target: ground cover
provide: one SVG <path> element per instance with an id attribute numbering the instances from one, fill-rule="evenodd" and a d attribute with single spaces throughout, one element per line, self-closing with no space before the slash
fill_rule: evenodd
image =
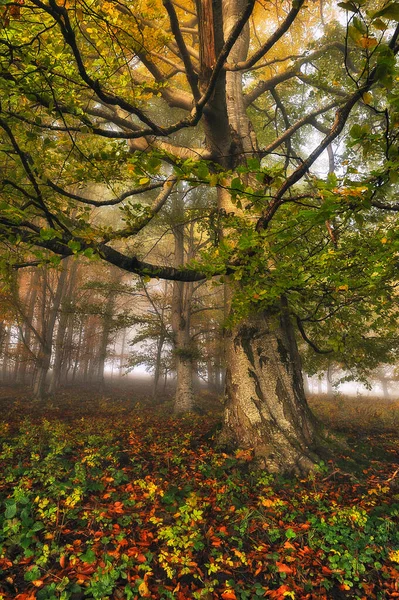
<path id="1" fill-rule="evenodd" d="M 312 399 L 320 417 L 344 431 L 350 445 L 340 456 L 319 465 L 318 471 L 305 479 L 282 478 L 255 471 L 250 452 L 221 453 L 213 448 L 219 418 L 218 411 L 180 419 L 168 417 L 168 406 L 158 409 L 124 399 L 108 399 L 88 393 L 62 395 L 39 405 L 5 389 L 0 395 L 1 424 L 0 481 L 0 600 L 107 599 L 116 600 L 142 598 L 182 600 L 192 598 L 232 600 L 302 598 L 399 598 L 399 435 L 395 426 L 399 404 L 375 405 L 379 416 L 373 420 L 370 402 L 363 416 L 359 401 Z"/>

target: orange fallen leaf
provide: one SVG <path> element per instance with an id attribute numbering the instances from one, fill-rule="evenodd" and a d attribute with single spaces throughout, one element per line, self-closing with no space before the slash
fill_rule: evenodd
<path id="1" fill-rule="evenodd" d="M 235 594 L 234 590 L 230 589 L 228 589 L 223 592 L 222 591 L 221 597 L 222 595 L 223 600 L 237 600 L 236 594 Z"/>
<path id="2" fill-rule="evenodd" d="M 278 570 L 278 572 L 282 573 L 291 574 L 293 573 L 293 569 L 287 565 L 283 563 L 276 561 L 276 565 Z"/>

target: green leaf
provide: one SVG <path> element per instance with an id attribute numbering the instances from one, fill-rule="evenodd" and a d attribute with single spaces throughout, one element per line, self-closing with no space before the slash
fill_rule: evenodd
<path id="1" fill-rule="evenodd" d="M 399 2 L 392 2 L 380 10 L 375 13 L 374 12 L 374 17 L 382 17 L 393 20 L 398 21 L 399 21 Z"/>
<path id="2" fill-rule="evenodd" d="M 292 539 L 296 538 L 296 534 L 292 528 L 288 528 L 285 533 L 285 537 L 288 539 Z"/>
<path id="3" fill-rule="evenodd" d="M 79 241 L 74 240 L 70 240 L 68 243 L 68 247 L 75 253 L 79 252 L 81 248 L 81 245 Z"/>
<path id="4" fill-rule="evenodd" d="M 348 11 L 353 12 L 358 12 L 358 7 L 352 2 L 342 2 L 338 3 L 338 6 Z"/>
<path id="5" fill-rule="evenodd" d="M 17 506 L 15 500 L 6 500 L 6 504 L 5 517 L 7 519 L 12 519 L 16 514 L 17 510 Z"/>
<path id="6" fill-rule="evenodd" d="M 96 557 L 95 553 L 92 549 L 88 549 L 86 552 L 80 555 L 80 559 L 84 562 L 91 564 L 95 562 L 96 561 Z"/>

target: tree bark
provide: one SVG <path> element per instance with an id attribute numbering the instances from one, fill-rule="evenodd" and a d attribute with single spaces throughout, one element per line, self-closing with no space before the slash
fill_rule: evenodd
<path id="1" fill-rule="evenodd" d="M 307 405 L 304 393 L 300 360 L 293 330 L 284 298 L 281 309 L 270 312 L 254 313 L 241 322 L 231 331 L 228 343 L 228 361 L 224 426 L 222 437 L 222 442 L 231 441 L 240 447 L 253 449 L 254 454 L 259 460 L 260 465 L 272 472 L 287 471 L 303 473 L 311 469 L 318 459 L 312 448 L 316 441 L 316 423 Z"/>

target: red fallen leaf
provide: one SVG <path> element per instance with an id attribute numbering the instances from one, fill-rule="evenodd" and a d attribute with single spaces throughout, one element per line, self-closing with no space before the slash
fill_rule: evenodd
<path id="1" fill-rule="evenodd" d="M 62 555 L 59 560 L 60 567 L 64 569 L 65 568 L 66 560 L 66 556 L 64 555 Z"/>
<path id="2" fill-rule="evenodd" d="M 333 573 L 333 572 L 330 568 L 326 566 L 322 566 L 322 573 L 326 575 L 329 575 Z"/>
<path id="3" fill-rule="evenodd" d="M 12 567 L 13 563 L 9 560 L 5 558 L 4 559 L 0 559 L 0 567 L 4 570 L 10 568 L 8 567 Z M 21 560 L 20 563 L 18 564 L 21 564 Z"/>
<path id="4" fill-rule="evenodd" d="M 278 569 L 278 572 L 282 572 L 287 574 L 291 574 L 293 573 L 293 569 L 287 565 L 283 563 L 276 561 L 276 565 Z"/>
<path id="5" fill-rule="evenodd" d="M 235 594 L 234 590 L 229 589 L 222 592 L 221 596 L 223 599 L 224 600 L 237 600 L 236 594 Z"/>
<path id="6" fill-rule="evenodd" d="M 84 562 L 82 567 L 79 567 L 78 571 L 76 572 L 79 574 L 89 575 L 93 573 L 96 569 L 96 567 L 95 565 Z"/>
<path id="7" fill-rule="evenodd" d="M 266 595 L 269 596 L 274 599 L 279 600 L 285 600 L 286 597 L 284 593 L 292 591 L 289 587 L 290 586 L 283 584 L 285 585 L 281 585 L 278 589 L 274 590 L 270 590 L 266 592 Z"/>
<path id="8" fill-rule="evenodd" d="M 141 563 L 143 563 L 147 561 L 146 557 L 144 557 L 146 556 L 145 555 L 141 554 L 141 553 L 137 555 L 136 560 Z"/>
<path id="9" fill-rule="evenodd" d="M 221 539 L 216 537 L 215 535 L 214 537 L 213 535 L 211 543 L 213 545 L 211 546 L 218 547 L 222 545 L 222 541 Z"/>

